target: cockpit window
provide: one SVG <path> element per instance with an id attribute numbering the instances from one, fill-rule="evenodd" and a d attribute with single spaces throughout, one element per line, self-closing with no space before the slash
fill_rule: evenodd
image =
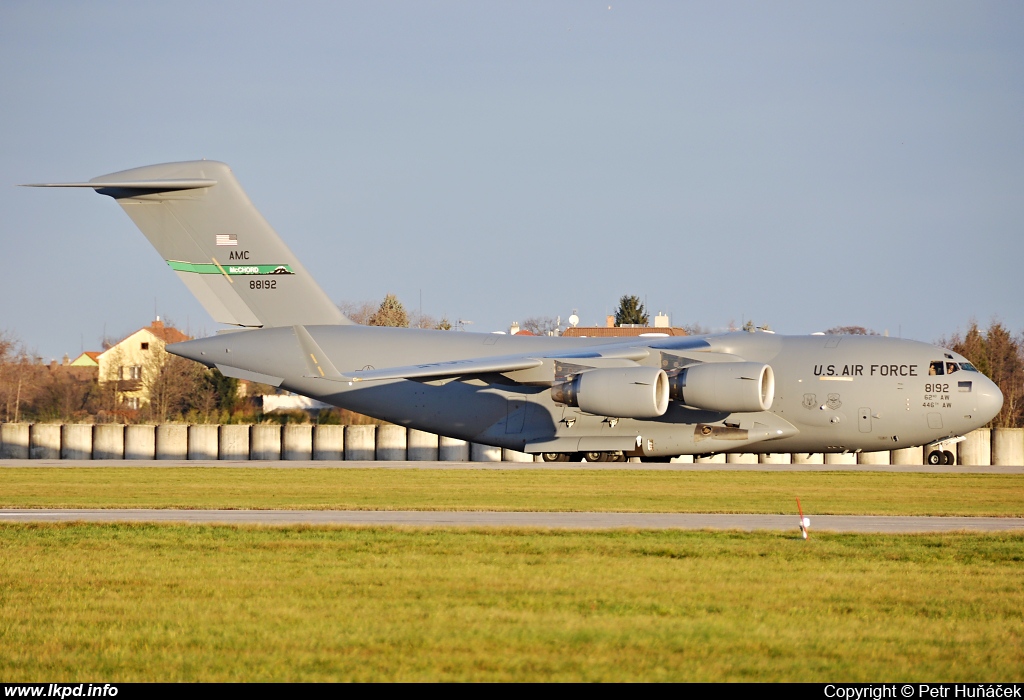
<path id="1" fill-rule="evenodd" d="M 946 374 L 949 375 L 954 373 L 958 371 L 959 367 L 957 363 L 951 362 L 946 362 Z"/>
<path id="2" fill-rule="evenodd" d="M 970 362 L 964 362 L 959 365 L 961 369 L 971 372 L 979 372 Z"/>
<path id="3" fill-rule="evenodd" d="M 941 361 L 932 361 L 929 366 L 928 374 L 931 376 L 938 376 L 944 374 L 944 368 L 945 362 Z"/>

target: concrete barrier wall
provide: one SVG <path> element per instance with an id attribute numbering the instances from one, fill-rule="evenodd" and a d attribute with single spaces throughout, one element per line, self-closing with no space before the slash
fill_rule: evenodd
<path id="1" fill-rule="evenodd" d="M 93 427 L 92 448 L 92 458 L 99 460 L 119 460 L 124 459 L 125 447 L 124 441 L 125 435 L 125 426 L 121 424 L 98 424 Z"/>
<path id="2" fill-rule="evenodd" d="M 471 443 L 470 450 L 470 461 L 475 462 L 498 462 L 502 461 L 502 448 L 475 443 Z"/>
<path id="3" fill-rule="evenodd" d="M 313 425 L 290 424 L 283 426 L 282 437 L 282 459 L 296 461 L 303 460 L 307 461 L 312 459 L 313 452 L 312 433 Z"/>
<path id="4" fill-rule="evenodd" d="M 218 459 L 234 461 L 244 461 L 249 459 L 250 449 L 250 425 L 220 425 L 218 432 Z"/>
<path id="5" fill-rule="evenodd" d="M 352 425 L 345 428 L 344 448 L 345 460 L 350 461 L 372 461 L 376 459 L 376 442 L 375 438 L 376 426 L 370 425 L 362 425 L 356 426 Z"/>
<path id="6" fill-rule="evenodd" d="M 188 460 L 217 460 L 219 456 L 219 425 L 200 424 L 188 426 Z"/>
<path id="7" fill-rule="evenodd" d="M 890 451 L 876 451 L 874 452 L 863 452 L 858 454 L 857 464 L 865 465 L 890 465 Z"/>
<path id="8" fill-rule="evenodd" d="M 438 461 L 439 457 L 439 436 L 434 434 L 410 428 L 408 431 L 407 446 L 408 461 Z"/>
<path id="9" fill-rule="evenodd" d="M 66 424 L 61 427 L 61 444 L 60 455 L 61 459 L 87 460 L 92 458 L 92 444 L 93 426 L 89 424 Z"/>
<path id="10" fill-rule="evenodd" d="M 992 464 L 991 457 L 991 445 L 992 437 L 990 428 L 983 428 L 970 432 L 957 446 L 957 463 L 963 465 L 976 465 L 987 466 Z"/>
<path id="11" fill-rule="evenodd" d="M 276 424 L 251 425 L 250 440 L 250 460 L 280 460 L 282 449 L 281 426 Z"/>
<path id="12" fill-rule="evenodd" d="M 26 423 L 6 423 L 0 425 L 0 459 L 28 459 L 30 455 L 30 425 Z"/>
<path id="13" fill-rule="evenodd" d="M 407 429 L 397 425 L 382 425 L 377 427 L 376 434 L 375 458 L 379 461 L 405 461 L 407 457 Z"/>
<path id="14" fill-rule="evenodd" d="M 891 465 L 901 465 L 910 466 L 923 464 L 924 454 L 923 447 L 914 447 L 899 449 L 891 452 Z"/>
<path id="15" fill-rule="evenodd" d="M 470 457 L 470 450 L 469 443 L 460 439 L 439 436 L 439 459 L 442 461 L 469 461 Z"/>
<path id="16" fill-rule="evenodd" d="M 164 424 L 156 426 L 155 442 L 156 460 L 186 460 L 188 455 L 188 436 L 187 425 Z"/>
<path id="17" fill-rule="evenodd" d="M 513 450 L 478 444 L 394 425 L 373 426 L 307 425 L 194 425 L 46 424 L 0 423 L 0 459 L 16 459 L 249 460 L 333 460 L 525 462 L 542 461 L 537 457 Z M 673 459 L 676 463 L 751 464 L 921 465 L 927 454 L 921 446 L 897 450 L 841 454 L 774 453 L 770 454 L 742 453 L 704 457 L 685 456 Z M 969 466 L 1024 465 L 1024 428 L 976 429 L 956 445 L 957 463 Z"/>
<path id="18" fill-rule="evenodd" d="M 328 460 L 335 461 L 344 459 L 344 444 L 345 426 L 339 425 L 318 425 L 313 430 L 313 460 Z"/>
<path id="19" fill-rule="evenodd" d="M 1020 465 L 1024 464 L 1024 428 L 993 428 L 992 433 L 992 464 L 997 466 Z"/>
<path id="20" fill-rule="evenodd" d="M 124 440 L 124 458 L 134 460 L 153 460 L 156 456 L 156 425 L 129 425 L 125 427 Z"/>
<path id="21" fill-rule="evenodd" d="M 30 429 L 30 459 L 47 459 L 52 460 L 61 458 L 61 426 L 56 424 L 33 424 Z"/>
<path id="22" fill-rule="evenodd" d="M 531 463 L 535 461 L 534 455 L 506 448 L 502 448 L 501 453 L 501 461 L 507 462 L 524 463 Z"/>

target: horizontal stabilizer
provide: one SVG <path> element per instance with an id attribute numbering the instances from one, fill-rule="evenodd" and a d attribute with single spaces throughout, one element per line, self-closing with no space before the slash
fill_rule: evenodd
<path id="1" fill-rule="evenodd" d="M 214 366 L 225 376 L 265 384 L 275 387 L 279 387 L 283 382 L 283 378 L 255 372 L 218 363 Z M 168 347 L 169 351 L 173 352 L 173 347 Z"/>
<path id="2" fill-rule="evenodd" d="M 139 180 L 95 181 L 75 183 L 49 183 L 27 184 L 21 186 L 32 187 L 88 188 L 97 189 L 111 188 L 120 189 L 157 190 L 165 191 L 170 190 L 180 190 L 206 188 L 217 184 L 217 180 L 207 179 L 163 179 L 159 180 Z"/>

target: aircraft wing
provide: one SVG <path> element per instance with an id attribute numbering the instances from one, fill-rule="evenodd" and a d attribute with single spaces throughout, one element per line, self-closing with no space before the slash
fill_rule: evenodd
<path id="1" fill-rule="evenodd" d="M 537 368 L 554 363 L 590 362 L 611 363 L 617 366 L 629 366 L 646 358 L 655 352 L 701 353 L 707 354 L 709 360 L 740 359 L 731 356 L 710 352 L 711 346 L 706 339 L 693 337 L 645 339 L 629 338 L 621 342 L 556 351 L 449 360 L 405 366 L 339 371 L 312 337 L 304 326 L 294 326 L 293 329 L 302 347 L 310 377 L 342 382 L 386 381 L 399 379 L 424 380 L 477 375 L 489 373 L 503 373 L 515 380 L 520 378 L 511 374 Z M 523 375 L 522 379 L 529 381 L 534 378 Z"/>
<path id="2" fill-rule="evenodd" d="M 448 361 L 400 367 L 355 371 L 339 375 L 338 380 L 356 382 L 401 379 L 424 379 L 506 372 L 535 368 L 543 364 L 541 359 L 519 356 L 513 357 L 490 357 Z"/>

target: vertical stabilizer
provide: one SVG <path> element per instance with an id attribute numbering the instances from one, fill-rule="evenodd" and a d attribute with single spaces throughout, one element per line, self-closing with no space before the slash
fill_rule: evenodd
<path id="1" fill-rule="evenodd" d="M 351 323 L 316 283 L 251 202 L 226 164 L 214 161 L 193 161 L 141 167 L 98 177 L 86 183 L 72 183 L 64 186 L 90 187 L 115 199 L 217 322 L 248 327 L 265 327 Z"/>

